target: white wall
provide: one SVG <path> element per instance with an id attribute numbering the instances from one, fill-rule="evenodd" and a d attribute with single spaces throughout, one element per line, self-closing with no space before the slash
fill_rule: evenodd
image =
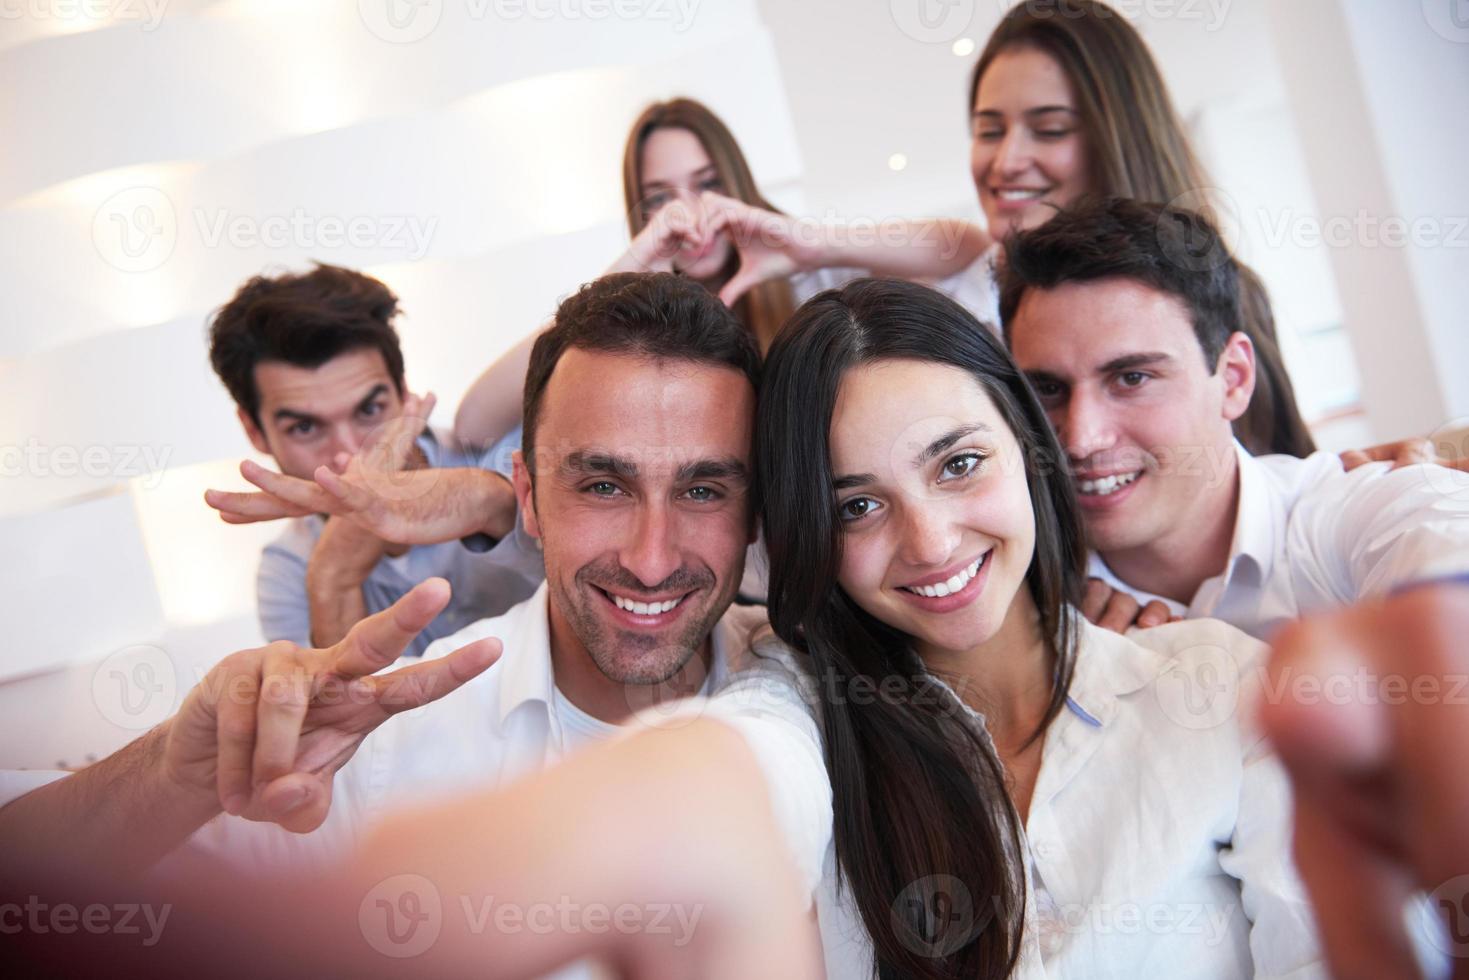
<path id="1" fill-rule="evenodd" d="M 316 259 L 365 268 L 398 291 L 406 312 L 400 324 L 412 385 L 439 392 L 442 424 L 477 370 L 551 312 L 558 298 L 605 266 L 625 242 L 618 165 L 626 125 L 647 100 L 687 93 L 712 104 L 742 141 L 760 184 L 782 207 L 849 218 L 942 213 L 978 218 L 967 162 L 967 76 L 1004 4 L 995 0 L 615 0 L 92 0 L 109 17 L 90 22 L 70 0 L 0 3 L 0 231 L 0 534 L 10 546 L 0 564 L 0 611 L 13 632 L 0 657 L 0 706 L 8 720 L 0 765 L 78 763 L 135 733 L 134 700 L 164 711 L 215 657 L 256 641 L 252 584 L 257 553 L 274 529 L 226 527 L 201 502 L 204 487 L 243 485 L 234 468 L 250 451 L 205 357 L 204 319 L 247 276 Z M 1359 323 L 1346 330 L 1340 257 L 1260 234 L 1286 209 L 1313 209 L 1330 166 L 1321 153 L 1331 127 L 1299 124 L 1322 92 L 1301 92 L 1315 42 L 1262 0 L 1134 0 L 1121 4 L 1151 43 L 1218 185 L 1242 217 L 1240 247 L 1275 293 L 1289 360 L 1309 416 L 1323 416 L 1357 399 L 1353 347 L 1373 338 Z M 1438 344 L 1464 303 L 1434 286 L 1457 256 L 1445 252 L 1416 261 L 1403 277 Z M 1369 50 L 1363 77 L 1389 101 L 1362 111 L 1363 126 L 1388 125 L 1402 98 Z M 1464 159 L 1462 116 L 1422 111 L 1400 126 L 1439 125 L 1443 159 Z M 1394 391 L 1453 388 L 1422 356 L 1394 369 Z M 1441 85 L 1458 82 L 1465 48 L 1432 49 Z M 1387 396 L 1367 405 L 1380 436 L 1403 434 Z M 1441 36 L 1399 28 L 1393 51 L 1405 58 Z M 1350 37 L 1371 37 L 1377 13 L 1357 13 Z M 1409 163 L 1388 161 L 1398 190 L 1411 185 Z M 1357 69 L 1356 46 L 1331 67 Z M 1371 287 L 1356 272 L 1347 299 Z M 897 173 L 887 163 L 899 151 L 909 163 Z"/>

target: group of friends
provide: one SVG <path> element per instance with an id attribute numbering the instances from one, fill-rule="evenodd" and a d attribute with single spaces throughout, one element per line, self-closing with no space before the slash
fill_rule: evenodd
<path id="1" fill-rule="evenodd" d="M 733 136 L 708 108 L 684 98 L 651 106 L 632 126 L 623 167 L 632 243 L 603 276 L 572 293 L 544 326 L 486 370 L 460 404 L 452 434 L 428 426 L 435 399 L 409 389 L 388 286 L 339 266 L 250 280 L 210 320 L 211 358 L 252 444 L 278 468 L 241 464 L 255 492 L 206 495 L 226 522 L 287 521 L 262 557 L 257 598 L 267 646 L 225 656 L 171 718 L 114 755 L 78 772 L 0 775 L 0 834 L 43 881 L 60 867 L 197 889 L 198 934 L 304 974 L 324 963 L 373 976 L 404 964 L 362 940 L 374 915 L 412 917 L 419 904 L 361 899 L 397 875 L 428 882 L 447 907 L 432 943 L 408 961 L 432 974 L 847 977 L 1401 977 L 1463 961 L 1467 884 L 1444 900 L 1441 887 L 1469 871 L 1469 796 L 1451 762 L 1469 743 L 1469 559 L 1469 478 L 1410 441 L 1343 456 L 1314 451 L 1276 345 L 1268 296 L 1205 215 L 1166 203 L 1207 185 L 1147 48 L 1122 16 L 1089 0 L 1036 0 L 1007 14 L 979 58 L 968 93 L 975 183 L 987 225 L 915 220 L 898 240 L 815 233 L 762 198 Z M 702 924 L 678 941 L 655 929 L 477 929 L 448 897 L 473 895 L 514 903 L 699 908 Z"/>

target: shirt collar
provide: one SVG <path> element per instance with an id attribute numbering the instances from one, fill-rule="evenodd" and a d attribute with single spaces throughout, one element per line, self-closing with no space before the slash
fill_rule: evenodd
<path id="1" fill-rule="evenodd" d="M 538 702 L 549 711 L 554 691 L 554 682 L 549 639 L 549 593 L 547 583 L 543 582 L 533 596 L 506 614 L 507 626 L 500 638 L 504 644 L 498 721 L 502 729 L 511 714 L 527 703 Z"/>
<path id="2" fill-rule="evenodd" d="M 1263 465 L 1236 440 L 1234 447 L 1238 461 L 1239 493 L 1234 530 L 1229 557 L 1223 576 L 1226 586 L 1241 570 L 1240 565 L 1247 561 L 1257 578 L 1256 585 L 1268 576 L 1276 551 L 1277 538 L 1284 526 L 1283 513 L 1274 494 L 1270 493 L 1270 478 Z"/>
<path id="3" fill-rule="evenodd" d="M 1076 659 L 1066 707 L 1080 720 L 1094 727 L 1104 727 L 1114 716 L 1118 698 L 1136 691 L 1147 685 L 1157 673 L 1156 655 L 1124 636 L 1091 624 L 1074 608 L 1068 611 L 1076 625 Z"/>

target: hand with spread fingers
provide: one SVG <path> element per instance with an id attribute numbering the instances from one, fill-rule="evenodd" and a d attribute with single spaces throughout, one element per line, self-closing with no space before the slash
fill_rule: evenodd
<path id="1" fill-rule="evenodd" d="M 225 812 L 277 824 L 299 833 L 309 832 L 323 823 L 331 806 L 333 775 L 350 759 L 367 735 L 395 714 L 440 699 L 487 669 L 499 656 L 502 644 L 496 639 L 479 640 L 442 657 L 380 675 L 445 606 L 451 596 L 447 581 L 429 578 L 388 608 L 355 624 L 342 641 L 326 649 L 303 648 L 284 641 L 225 657 L 188 696 L 178 714 L 167 723 L 162 763 L 174 782 L 202 794 L 214 794 Z"/>
<path id="2" fill-rule="evenodd" d="M 1158 600 L 1151 600 L 1145 606 L 1125 591 L 1113 588 L 1101 579 L 1091 578 L 1087 583 L 1081 610 L 1086 619 L 1096 625 L 1113 632 L 1122 633 L 1133 627 L 1148 628 L 1178 621 L 1182 618 L 1173 615 L 1167 605 Z"/>
<path id="3" fill-rule="evenodd" d="M 499 539 L 515 527 L 515 496 L 510 482 L 498 473 L 474 468 L 432 468 L 414 465 L 415 442 L 434 403 L 432 394 L 420 400 L 411 395 L 407 403 L 418 415 L 405 414 L 385 427 L 356 455 L 338 455 L 333 467 L 319 466 L 310 481 L 278 473 L 247 460 L 241 463 L 241 474 L 260 492 L 242 493 L 209 490 L 204 498 L 229 523 L 248 523 L 317 514 L 346 518 L 386 542 L 402 545 L 434 544 L 482 532 Z"/>
<path id="4" fill-rule="evenodd" d="M 711 226 L 710 213 L 695 201 L 678 196 L 654 212 L 623 254 L 613 265 L 606 270 L 607 274 L 623 272 L 678 272 L 706 250 L 719 229 Z"/>
<path id="5" fill-rule="evenodd" d="M 818 268 L 823 262 L 824 253 L 815 240 L 804 240 L 798 222 L 786 215 L 756 207 L 712 191 L 701 194 L 701 203 L 711 218 L 711 227 L 726 232 L 739 255 L 739 265 L 734 275 L 720 290 L 720 300 L 731 306 L 751 289 L 765 282 L 788 277 L 798 272 Z"/>

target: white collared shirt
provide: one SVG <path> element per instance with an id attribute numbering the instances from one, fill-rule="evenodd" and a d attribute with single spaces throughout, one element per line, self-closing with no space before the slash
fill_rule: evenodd
<path id="1" fill-rule="evenodd" d="M 1145 602 L 1158 598 L 1178 616 L 1218 618 L 1261 639 L 1268 639 L 1276 628 L 1303 615 L 1386 594 L 1406 584 L 1469 571 L 1469 475 L 1437 466 L 1419 465 L 1393 469 L 1386 463 L 1368 464 L 1346 473 L 1337 454 L 1318 452 L 1304 459 L 1281 455 L 1254 457 L 1235 443 L 1239 467 L 1239 505 L 1228 561 L 1221 573 L 1205 581 L 1187 605 L 1133 588 L 1117 577 L 1096 552 L 1091 555 L 1089 573 Z"/>
<path id="2" fill-rule="evenodd" d="M 1048 728 L 1023 838 L 1028 884 L 1022 958 L 1016 976 L 1024 978 L 1295 978 L 1324 977 L 1312 916 L 1290 858 L 1291 804 L 1286 775 L 1253 722 L 1252 701 L 1258 696 L 1264 645 L 1215 620 L 1195 620 L 1120 636 L 1083 623 L 1068 708 Z M 748 707 L 748 687 L 758 682 L 765 705 L 780 702 L 774 672 L 743 672 L 703 712 L 736 724 L 756 750 L 798 867 L 825 870 L 816 897 L 829 977 L 869 977 L 873 951 L 847 889 L 837 896 L 837 864 L 831 838 L 830 788 L 823 768 L 810 766 L 821 747 L 779 710 L 763 723 Z M 813 717 L 821 710 L 809 677 L 785 680 L 787 686 L 805 686 Z"/>

